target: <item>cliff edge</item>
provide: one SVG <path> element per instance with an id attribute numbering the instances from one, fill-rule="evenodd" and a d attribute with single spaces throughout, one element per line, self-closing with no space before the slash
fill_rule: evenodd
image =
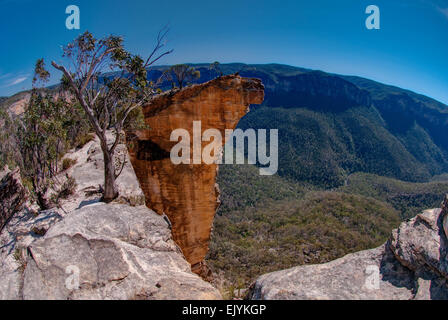
<path id="1" fill-rule="evenodd" d="M 148 128 L 127 135 L 130 157 L 136 174 L 145 195 L 147 206 L 159 214 L 165 214 L 171 222 L 173 237 L 195 273 L 204 274 L 206 270 L 203 260 L 207 252 L 214 215 L 219 204 L 219 191 L 216 181 L 218 167 L 217 163 L 209 164 L 173 164 L 170 158 L 170 151 L 178 142 L 170 141 L 171 133 L 177 129 L 185 129 L 193 140 L 193 122 L 200 121 L 202 133 L 209 129 L 217 129 L 225 138 L 225 129 L 235 129 L 240 119 L 249 111 L 250 104 L 262 104 L 264 97 L 264 86 L 259 79 L 242 78 L 237 75 L 222 76 L 203 84 L 191 86 L 179 91 L 173 91 L 156 96 L 152 102 L 143 108 L 145 122 Z M 210 142 L 202 142 L 203 147 Z"/>
<path id="2" fill-rule="evenodd" d="M 40 211 L 24 197 L 26 193 L 17 170 L 0 174 L 0 198 L 2 202 L 0 217 L 3 228 L 0 232 L 0 300 L 42 300 L 141 299 L 147 300 L 156 299 L 195 300 L 222 299 L 219 291 L 191 271 L 191 267 L 172 238 L 170 227 L 164 218 L 145 206 L 144 197 L 130 163 L 124 166 L 123 172 L 117 182 L 121 195 L 114 203 L 106 204 L 100 202 L 103 179 L 103 163 L 98 138 L 79 149 L 70 151 L 65 157 L 76 161 L 73 166 L 59 174 L 53 181 L 55 190 L 71 176 L 76 183 L 71 193 L 50 210 Z M 124 155 L 129 163 L 129 158 L 125 145 L 119 145 L 120 159 Z"/>
<path id="3" fill-rule="evenodd" d="M 300 266 L 289 269 L 266 274 L 258 278 L 251 288 L 248 298 L 252 299 L 295 300 L 311 299 L 316 300 L 333 299 L 366 300 L 408 300 L 412 299 L 421 300 L 448 300 L 448 195 L 442 204 L 442 208 L 427 210 L 413 218 L 402 223 L 399 228 L 393 231 L 389 240 L 380 247 L 355 253 L 325 264 Z"/>

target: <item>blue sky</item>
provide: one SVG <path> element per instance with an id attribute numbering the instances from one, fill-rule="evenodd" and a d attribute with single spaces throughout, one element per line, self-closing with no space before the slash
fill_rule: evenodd
<path id="1" fill-rule="evenodd" d="M 133 52 L 146 55 L 153 45 L 158 29 L 167 24 L 171 25 L 168 45 L 175 52 L 162 60 L 161 64 L 209 62 L 281 63 L 331 72 L 361 76 L 389 84 L 395 85 L 427 95 L 448 104 L 448 0 L 349 0 L 278 1 L 247 0 L 208 1 L 97 0 L 91 1 L 78 0 L 0 0 L 0 25 L 2 46 L 0 52 L 0 97 L 30 88 L 34 62 L 42 56 L 48 62 L 52 59 L 61 61 L 61 47 L 86 29 L 98 36 L 113 34 L 124 36 L 126 47 Z M 381 30 L 367 30 L 365 26 L 365 8 L 373 3 L 381 9 Z M 65 8 L 69 5 L 78 5 L 81 12 L 81 30 L 68 30 L 65 26 Z M 53 83 L 59 78 L 58 72 L 54 72 Z"/>

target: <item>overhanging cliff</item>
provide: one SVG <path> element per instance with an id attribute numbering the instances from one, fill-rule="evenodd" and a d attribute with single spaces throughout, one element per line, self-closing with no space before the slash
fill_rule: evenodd
<path id="1" fill-rule="evenodd" d="M 180 91 L 175 91 L 159 95 L 149 104 L 143 107 L 144 118 L 148 128 L 128 135 L 128 143 L 131 160 L 141 186 L 145 194 L 147 206 L 160 214 L 166 214 L 172 225 L 173 238 L 179 246 L 194 272 L 201 273 L 204 259 L 207 252 L 214 215 L 219 204 L 219 191 L 216 181 L 218 164 L 173 164 L 170 158 L 170 151 L 177 143 L 170 140 L 171 133 L 177 129 L 186 129 L 193 138 L 193 122 L 200 121 L 202 132 L 209 129 L 217 129 L 225 138 L 225 130 L 235 128 L 239 121 L 249 110 L 250 104 L 261 104 L 264 98 L 264 87 L 259 79 L 240 78 L 237 74 L 218 78 L 203 84 L 191 86 Z M 210 142 L 201 142 L 203 147 Z"/>

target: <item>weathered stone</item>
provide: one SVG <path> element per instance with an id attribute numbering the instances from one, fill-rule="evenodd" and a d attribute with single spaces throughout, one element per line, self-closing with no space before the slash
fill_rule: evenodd
<path id="1" fill-rule="evenodd" d="M 441 209 L 431 209 L 423 212 L 407 222 L 401 224 L 400 227 L 392 232 L 391 242 L 390 247 L 396 257 L 403 265 L 416 272 L 429 267 L 434 272 L 448 279 L 448 271 L 447 240 L 443 231 Z"/>
<path id="2" fill-rule="evenodd" d="M 65 181 L 67 175 L 75 179 L 77 185 L 75 194 L 66 201 L 61 201 L 65 211 L 69 212 L 87 204 L 100 200 L 101 197 L 100 186 L 104 185 L 104 165 L 103 156 L 98 138 L 96 136 L 95 139 L 84 146 L 79 150 L 73 150 L 66 154 L 64 158 L 68 158 L 77 161 L 73 166 L 59 175 L 57 180 L 61 182 Z M 134 206 L 145 205 L 145 196 L 141 189 L 130 161 L 128 152 L 125 144 L 119 144 L 116 149 L 115 153 L 117 172 L 121 170 L 121 164 L 125 161 L 124 167 L 116 181 L 119 195 L 115 202 Z M 113 144 L 114 135 L 108 131 L 107 136 L 109 144 Z"/>
<path id="3" fill-rule="evenodd" d="M 445 232 L 445 237 L 448 238 L 448 194 L 445 198 L 443 203 L 442 204 L 442 214 L 441 214 L 443 218 L 442 222 L 443 226 L 444 234 Z"/>
<path id="4" fill-rule="evenodd" d="M 38 208 L 33 208 L 32 204 L 28 204 L 21 210 L 22 206 L 16 206 L 14 215 L 9 220 L 0 233 L 0 299 L 21 299 L 22 267 L 27 263 L 23 255 L 29 245 L 35 240 L 40 238 L 57 222 L 74 210 L 90 204 L 99 202 L 101 197 L 100 186 L 104 183 L 103 160 L 97 137 L 80 149 L 68 152 L 65 157 L 76 160 L 75 164 L 67 170 L 59 174 L 53 181 L 53 187 L 48 190 L 48 198 L 57 193 L 60 187 L 69 176 L 74 177 L 77 184 L 75 192 L 66 199 L 61 199 L 59 205 L 51 210 L 39 212 Z M 117 181 L 117 185 L 120 191 L 120 196 L 116 201 L 136 206 L 144 204 L 144 194 L 140 188 L 124 144 L 120 144 L 117 148 L 117 158 L 126 160 L 126 165 Z M 12 199 L 19 201 L 21 192 L 13 192 L 9 188 Z M 9 177 L 19 178 L 18 174 L 11 173 Z M 108 138 L 112 140 L 112 134 L 108 133 Z M 5 207 L 9 202 L 1 203 Z M 11 200 L 8 204 L 15 203 Z M 7 181 L 15 181 L 13 178 Z"/>
<path id="5" fill-rule="evenodd" d="M 177 246 L 172 240 L 170 231 L 165 220 L 144 206 L 134 207 L 117 204 L 93 204 L 72 212 L 48 231 L 44 237 L 33 242 L 28 249 L 29 255 L 24 274 L 23 299 L 205 299 L 221 299 L 219 292 L 209 284 L 190 271 L 190 266 L 183 258 Z M 79 288 L 70 276 L 79 269 Z"/>
<path id="6" fill-rule="evenodd" d="M 43 234 L 47 232 L 50 227 L 62 218 L 58 213 L 52 210 L 44 211 L 37 216 L 32 212 L 31 213 L 27 208 L 16 213 L 9 221 L 0 234 L 0 300 L 12 299 L 16 300 L 22 298 L 21 290 L 23 275 L 23 271 L 26 264 L 26 248 L 35 240 L 41 238 Z M 35 231 L 39 231 L 37 234 Z"/>
<path id="7" fill-rule="evenodd" d="M 177 142 L 170 141 L 171 133 L 176 129 L 186 129 L 193 141 L 193 121 L 201 121 L 202 131 L 213 128 L 219 130 L 224 138 L 226 129 L 234 129 L 239 121 L 247 112 L 250 104 L 261 104 L 264 97 L 264 88 L 260 80 L 243 78 L 235 75 L 221 77 L 200 85 L 195 85 L 182 90 L 159 95 L 148 105 L 143 108 L 145 121 L 149 129 L 136 132 L 135 135 L 127 134 L 132 163 L 141 186 L 145 194 L 147 206 L 161 214 L 166 214 L 172 224 L 173 237 L 182 250 L 186 258 L 192 265 L 192 269 L 199 274 L 202 269 L 204 258 L 208 250 L 211 228 L 218 202 L 219 193 L 215 186 L 218 164 L 185 165 L 174 165 L 170 159 L 170 150 Z"/>
<path id="8" fill-rule="evenodd" d="M 393 231 L 391 238 L 387 243 L 378 248 L 355 253 L 325 264 L 301 266 L 264 275 L 258 278 L 252 286 L 248 297 L 252 299 L 388 299 L 448 299 L 447 248 L 447 239 L 443 231 L 441 209 L 434 209 L 423 212 L 412 219 L 401 224 L 398 229 Z"/>
<path id="9" fill-rule="evenodd" d="M 27 193 L 25 188 L 23 187 L 20 175 L 20 172 L 19 168 L 17 168 L 11 172 L 7 173 L 0 182 L 0 231 L 1 231 L 9 219 L 16 213 L 22 209 L 26 201 L 27 197 Z"/>
<path id="10" fill-rule="evenodd" d="M 376 299 L 412 299 L 412 290 L 414 285 L 411 272 L 402 266 L 394 258 L 391 252 L 384 245 L 376 249 L 358 252 L 325 264 L 301 266 L 264 275 L 257 279 L 251 290 L 250 299 L 285 300 L 313 300 Z M 379 290 L 369 283 L 370 270 L 379 270 L 382 274 L 379 284 Z"/>

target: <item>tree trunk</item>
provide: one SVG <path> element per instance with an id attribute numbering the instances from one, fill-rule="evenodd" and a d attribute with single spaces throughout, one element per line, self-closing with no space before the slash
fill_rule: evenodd
<path id="1" fill-rule="evenodd" d="M 43 189 L 45 190 L 38 190 L 36 193 L 37 203 L 39 206 L 41 210 L 47 210 L 51 208 L 51 207 L 47 198 L 46 197 L 46 192 L 47 188 Z"/>
<path id="2" fill-rule="evenodd" d="M 118 192 L 116 184 L 115 169 L 115 164 L 113 160 L 113 151 L 111 155 L 107 147 L 107 142 L 104 148 L 101 142 L 103 154 L 104 160 L 104 174 L 105 172 L 104 188 L 103 201 L 107 203 L 111 202 L 118 197 Z"/>

